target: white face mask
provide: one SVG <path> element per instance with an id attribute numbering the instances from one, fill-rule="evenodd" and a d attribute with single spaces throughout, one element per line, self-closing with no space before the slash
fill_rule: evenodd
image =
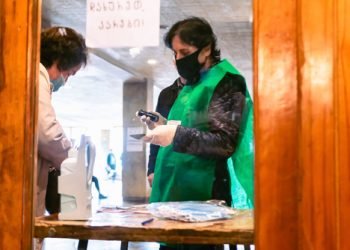
<path id="1" fill-rule="evenodd" d="M 59 88 L 65 85 L 65 80 L 63 76 L 62 77 L 62 73 L 58 78 L 54 80 L 50 80 L 53 86 L 53 90 L 51 91 L 55 92 L 59 90 Z"/>

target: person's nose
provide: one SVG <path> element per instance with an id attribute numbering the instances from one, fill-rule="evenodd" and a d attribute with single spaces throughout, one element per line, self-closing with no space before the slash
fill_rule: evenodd
<path id="1" fill-rule="evenodd" d="M 181 59 L 185 57 L 187 55 L 185 54 L 184 54 L 180 52 L 178 53 L 177 54 L 177 59 Z"/>
<path id="2" fill-rule="evenodd" d="M 63 75 L 63 76 L 65 80 L 65 82 L 67 82 L 69 77 L 75 74 L 73 73 L 67 73 Z"/>
<path id="3" fill-rule="evenodd" d="M 70 75 L 67 75 L 65 76 L 64 77 L 65 82 L 67 82 Z"/>
<path id="4" fill-rule="evenodd" d="M 179 53 L 175 55 L 174 58 L 176 60 L 178 60 L 184 57 L 182 54 Z"/>

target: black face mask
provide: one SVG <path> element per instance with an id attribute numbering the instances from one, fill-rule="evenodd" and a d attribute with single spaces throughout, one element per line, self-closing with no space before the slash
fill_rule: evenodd
<path id="1" fill-rule="evenodd" d="M 198 62 L 198 56 L 202 49 L 198 49 L 197 51 L 187 56 L 180 59 L 176 60 L 176 64 L 177 70 L 180 76 L 181 76 L 187 80 L 187 84 L 193 84 L 197 82 L 199 80 L 200 76 L 200 71 L 203 65 Z"/>

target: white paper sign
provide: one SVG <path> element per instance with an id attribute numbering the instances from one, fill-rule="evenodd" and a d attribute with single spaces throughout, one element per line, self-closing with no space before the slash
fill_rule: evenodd
<path id="1" fill-rule="evenodd" d="M 139 140 L 132 137 L 129 135 L 145 133 L 144 132 L 144 128 L 142 127 L 128 127 L 127 130 L 127 140 L 126 151 L 129 152 L 139 152 L 143 151 L 143 144 L 144 144 L 142 140 Z"/>
<path id="2" fill-rule="evenodd" d="M 93 48 L 102 47 L 132 47 L 155 46 L 159 46 L 160 6 L 160 0 L 87 0 L 86 42 L 88 46 Z"/>

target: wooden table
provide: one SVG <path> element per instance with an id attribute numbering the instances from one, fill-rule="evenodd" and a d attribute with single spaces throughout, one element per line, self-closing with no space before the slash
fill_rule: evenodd
<path id="1" fill-rule="evenodd" d="M 241 210 L 231 219 L 208 222 L 196 223 L 190 223 L 156 218 L 150 223 L 142 226 L 142 222 L 152 217 L 150 214 L 141 213 L 137 213 L 129 211 L 111 212 L 102 212 L 94 214 L 90 220 L 86 221 L 60 221 L 56 215 L 35 218 L 35 228 L 34 237 L 39 238 L 67 238 L 84 239 L 107 240 L 119 240 L 123 242 L 134 241 L 181 243 L 216 244 L 253 244 L 254 233 L 253 226 L 253 216 L 251 210 Z"/>

